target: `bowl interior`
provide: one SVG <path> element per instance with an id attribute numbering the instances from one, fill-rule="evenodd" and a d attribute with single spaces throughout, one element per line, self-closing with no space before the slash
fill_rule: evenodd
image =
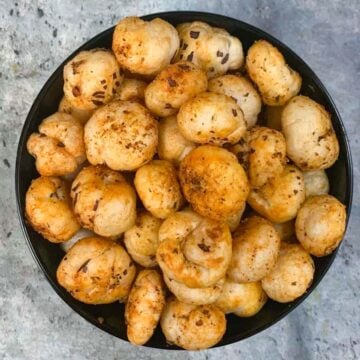
<path id="1" fill-rule="evenodd" d="M 110 28 L 89 41 L 71 55 L 54 73 L 47 82 L 36 99 L 27 117 L 19 142 L 16 167 L 16 190 L 18 209 L 24 233 L 34 256 L 52 286 L 62 299 L 83 317 L 101 329 L 118 337 L 126 340 L 126 328 L 123 315 L 124 305 L 116 303 L 102 306 L 86 305 L 75 300 L 63 289 L 56 283 L 56 268 L 64 254 L 59 246 L 46 241 L 27 224 L 24 218 L 25 195 L 32 179 L 38 177 L 34 163 L 34 159 L 26 152 L 26 142 L 31 133 L 37 130 L 39 124 L 43 119 L 56 111 L 63 93 L 62 89 L 63 83 L 62 73 L 63 65 L 79 51 L 98 47 L 111 48 L 111 43 L 113 28 Z M 224 28 L 241 39 L 245 52 L 254 41 L 261 39 L 266 39 L 279 48 L 289 65 L 299 72 L 304 80 L 301 93 L 324 105 L 331 115 L 334 128 L 338 137 L 340 145 L 340 156 L 336 163 L 328 172 L 331 188 L 331 193 L 347 206 L 348 217 L 350 212 L 352 192 L 352 169 L 349 148 L 344 128 L 338 113 L 329 95 L 319 80 L 309 67 L 295 54 L 283 44 L 268 34 L 243 22 L 223 16 L 205 13 L 191 12 L 169 12 L 144 16 L 143 18 L 148 20 L 158 17 L 168 21 L 174 25 L 184 22 L 199 20 L 207 22 L 211 25 Z M 275 323 L 292 310 L 314 289 L 327 271 L 336 255 L 336 252 L 328 256 L 315 260 L 316 268 L 314 282 L 306 295 L 289 304 L 284 304 L 268 301 L 264 308 L 256 316 L 249 318 L 240 318 L 232 315 L 228 315 L 227 331 L 222 340 L 217 346 L 232 343 L 253 335 Z M 146 346 L 156 348 L 177 349 L 167 344 L 161 330 L 159 328 Z"/>

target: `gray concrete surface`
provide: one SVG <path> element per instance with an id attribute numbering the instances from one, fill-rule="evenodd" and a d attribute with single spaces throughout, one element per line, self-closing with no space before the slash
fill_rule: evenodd
<path id="1" fill-rule="evenodd" d="M 248 340 L 222 348 L 195 353 L 179 352 L 167 352 L 135 347 L 102 332 L 89 324 L 65 305 L 50 287 L 33 260 L 23 238 L 15 209 L 14 184 L 13 178 L 17 141 L 27 113 L 36 95 L 49 76 L 65 57 L 85 41 L 126 15 L 138 15 L 161 11 L 187 9 L 215 12 L 235 17 L 268 31 L 294 49 L 317 73 L 332 95 L 343 117 L 350 138 L 353 156 L 355 180 L 359 177 L 360 92 L 359 63 L 360 35 L 360 8 L 358 0 L 313 1 L 309 0 L 263 1 L 244 0 L 240 1 L 138 0 L 121 1 L 107 0 L 0 0 L 0 215 L 0 359 L 167 359 L 360 359 L 360 322 L 359 311 L 360 269 L 360 243 L 359 239 L 360 223 L 359 182 L 355 181 L 354 205 L 346 239 L 333 266 L 317 289 L 299 308 L 275 326 Z"/>

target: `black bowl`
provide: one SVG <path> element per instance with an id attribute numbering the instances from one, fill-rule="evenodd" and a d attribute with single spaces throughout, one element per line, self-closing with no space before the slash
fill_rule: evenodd
<path id="1" fill-rule="evenodd" d="M 60 247 L 45 240 L 29 226 L 24 217 L 25 195 L 32 179 L 38 177 L 35 167 L 33 158 L 27 153 L 26 142 L 31 133 L 36 131 L 41 120 L 55 112 L 62 95 L 63 80 L 62 73 L 64 64 L 77 53 L 82 50 L 100 47 L 111 48 L 111 41 L 114 28 L 110 28 L 92 39 L 78 49 L 57 69 L 46 83 L 35 100 L 24 125 L 18 146 L 16 168 L 15 181 L 18 211 L 23 231 L 33 255 L 51 285 L 62 299 L 80 315 L 99 328 L 119 338 L 127 340 L 124 318 L 124 305 L 116 303 L 109 305 L 97 306 L 87 305 L 73 299 L 56 281 L 56 270 L 59 263 L 64 254 Z M 223 16 L 199 12 L 183 12 L 179 11 L 154 14 L 142 17 L 147 20 L 159 17 L 175 25 L 180 23 L 198 20 L 206 22 L 211 25 L 224 28 L 232 34 L 240 38 L 246 51 L 255 40 L 266 39 L 277 47 L 285 57 L 288 64 L 302 75 L 303 82 L 301 93 L 310 97 L 323 105 L 331 115 L 334 128 L 340 143 L 340 156 L 334 166 L 328 171 L 331 187 L 331 193 L 346 205 L 348 218 L 351 210 L 353 179 L 351 158 L 348 140 L 339 114 L 330 96 L 321 82 L 311 69 L 295 53 L 282 43 L 265 32 L 243 22 Z M 256 316 L 249 318 L 241 318 L 231 315 L 227 316 L 228 323 L 226 332 L 222 340 L 217 346 L 229 344 L 249 337 L 274 324 L 294 309 L 314 290 L 330 267 L 336 255 L 336 251 L 332 254 L 322 258 L 315 258 L 316 269 L 313 284 L 306 294 L 292 303 L 284 304 L 268 301 L 264 308 Z M 160 329 L 158 329 L 146 346 L 165 349 L 177 349 L 176 347 L 168 345 Z"/>

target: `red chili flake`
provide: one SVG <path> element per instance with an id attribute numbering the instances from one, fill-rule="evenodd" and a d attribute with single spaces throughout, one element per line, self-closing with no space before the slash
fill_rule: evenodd
<path id="1" fill-rule="evenodd" d="M 96 211 L 98 208 L 99 202 L 98 198 L 95 202 L 93 209 L 93 211 Z"/>
<path id="2" fill-rule="evenodd" d="M 87 266 L 91 259 L 86 260 L 78 269 L 77 272 L 80 272 L 81 271 L 85 273 L 87 272 Z"/>
<path id="3" fill-rule="evenodd" d="M 78 67 L 82 65 L 82 64 L 86 62 L 85 60 L 79 60 L 81 61 L 76 61 L 71 63 L 72 68 L 73 72 L 74 75 L 78 73 Z"/>
<path id="4" fill-rule="evenodd" d="M 103 105 L 103 102 L 101 101 L 96 100 L 92 100 L 92 103 L 97 106 L 99 106 Z"/>
<path id="5" fill-rule="evenodd" d="M 73 206 L 75 206 L 77 202 L 79 193 L 77 192 L 76 191 L 73 201 Z"/>
<path id="6" fill-rule="evenodd" d="M 225 64 L 228 60 L 229 58 L 229 54 L 226 54 L 224 58 L 222 59 L 221 64 Z"/>
<path id="7" fill-rule="evenodd" d="M 80 186 L 80 182 L 76 184 L 72 189 L 72 191 L 74 191 L 75 192 L 78 188 Z"/>
<path id="8" fill-rule="evenodd" d="M 202 326 L 203 325 L 203 321 L 201 320 L 197 320 L 199 321 L 196 321 L 195 325 L 196 323 L 196 326 Z"/>
<path id="9" fill-rule="evenodd" d="M 177 86 L 177 82 L 173 79 L 172 78 L 168 78 L 167 80 L 170 87 L 175 87 Z"/>
<path id="10" fill-rule="evenodd" d="M 186 64 L 178 64 L 178 67 L 183 70 L 186 71 L 190 71 L 190 66 Z"/>
<path id="11" fill-rule="evenodd" d="M 56 192 L 52 192 L 54 193 L 51 193 L 49 197 L 51 198 L 55 198 L 59 199 L 59 197 L 57 193 Z"/>
<path id="12" fill-rule="evenodd" d="M 75 86 L 74 88 L 73 86 L 72 93 L 74 97 L 78 97 L 81 93 L 81 91 L 79 87 L 77 86 Z"/>
<path id="13" fill-rule="evenodd" d="M 64 148 L 65 146 L 62 142 L 58 142 L 57 145 L 59 147 L 60 147 Z"/>
<path id="14" fill-rule="evenodd" d="M 210 246 L 207 245 L 203 243 L 199 243 L 198 246 L 201 250 L 205 252 L 209 252 L 210 250 Z"/>
<path id="15" fill-rule="evenodd" d="M 232 109 L 232 114 L 233 112 L 234 117 L 238 117 L 236 116 L 238 115 L 236 109 Z"/>
<path id="16" fill-rule="evenodd" d="M 106 82 L 106 80 L 104 79 L 100 81 L 102 83 L 100 84 L 105 84 Z"/>
<path id="17" fill-rule="evenodd" d="M 197 39 L 199 36 L 200 32 L 198 31 L 190 31 L 190 37 L 194 39 Z"/>
<path id="18" fill-rule="evenodd" d="M 187 42 L 186 44 L 185 42 L 182 47 L 183 50 L 186 50 L 188 46 Z"/>
<path id="19" fill-rule="evenodd" d="M 117 74 L 115 71 L 112 75 L 113 79 L 115 80 L 117 78 Z"/>
<path id="20" fill-rule="evenodd" d="M 192 61 L 193 59 L 194 52 L 193 51 L 187 56 L 187 60 L 189 61 Z"/>
<path id="21" fill-rule="evenodd" d="M 223 57 L 223 52 L 222 52 L 218 50 L 216 54 L 218 58 L 219 57 Z"/>

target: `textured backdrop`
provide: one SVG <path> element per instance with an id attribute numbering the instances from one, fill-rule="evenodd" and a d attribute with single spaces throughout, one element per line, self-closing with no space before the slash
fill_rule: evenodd
<path id="1" fill-rule="evenodd" d="M 131 0 L 127 1 L 113 0 L 0 0 L 0 215 L 0 359 L 150 359 L 154 358 L 185 359 L 360 359 L 360 319 L 359 315 L 360 271 L 360 235 L 359 184 L 356 180 L 352 215 L 346 238 L 332 267 L 320 285 L 299 308 L 273 327 L 248 340 L 221 348 L 197 353 L 160 351 L 135 347 L 102 332 L 88 323 L 70 309 L 54 292 L 32 258 L 20 230 L 15 209 L 14 182 L 14 170 L 17 141 L 27 113 L 36 95 L 49 76 L 67 55 L 92 36 L 116 23 L 121 17 L 171 10 L 200 10 L 219 13 L 234 17 L 259 27 L 277 37 L 295 51 L 314 69 L 330 92 L 341 113 L 351 141 L 355 180 L 359 176 L 360 78 L 359 50 L 360 46 L 360 8 L 358 0 L 313 1 L 309 0 L 289 1 L 213 0 L 199 1 Z"/>

